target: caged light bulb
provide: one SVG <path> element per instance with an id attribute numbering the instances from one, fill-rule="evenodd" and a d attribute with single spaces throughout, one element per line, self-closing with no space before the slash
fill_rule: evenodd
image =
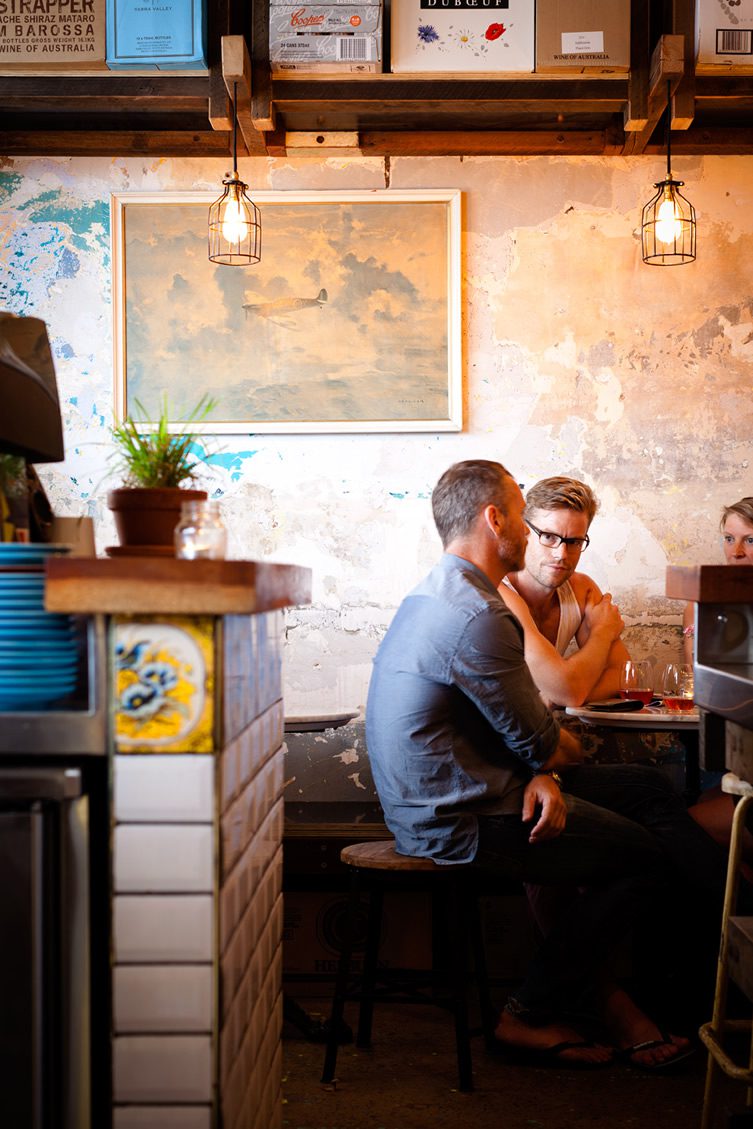
<path id="1" fill-rule="evenodd" d="M 231 188 L 225 207 L 222 222 L 222 236 L 229 244 L 238 244 L 245 238 L 245 212 L 238 197 L 238 191 Z"/>
<path id="2" fill-rule="evenodd" d="M 676 204 L 670 188 L 665 188 L 665 195 L 659 208 L 655 228 L 656 239 L 665 245 L 672 244 L 682 237 L 682 219 L 677 210 Z"/>

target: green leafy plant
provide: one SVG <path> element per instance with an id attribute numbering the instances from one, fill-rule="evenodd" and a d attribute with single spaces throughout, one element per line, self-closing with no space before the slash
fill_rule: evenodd
<path id="1" fill-rule="evenodd" d="M 217 400 L 205 394 L 190 414 L 183 420 L 184 426 L 177 432 L 169 431 L 169 414 L 167 400 L 163 399 L 158 420 L 146 428 L 147 415 L 141 402 L 137 400 L 136 405 L 141 418 L 137 421 L 130 415 L 112 430 L 112 437 L 116 447 L 116 461 L 124 476 L 123 485 L 129 487 L 179 487 L 182 483 L 194 481 L 199 460 L 193 457 L 191 448 L 197 439 L 197 433 L 190 428 L 208 417 L 217 405 Z"/>
<path id="2" fill-rule="evenodd" d="M 26 464 L 24 458 L 5 452 L 0 452 L 0 489 L 8 498 L 25 496 L 27 491 L 27 485 Z"/>

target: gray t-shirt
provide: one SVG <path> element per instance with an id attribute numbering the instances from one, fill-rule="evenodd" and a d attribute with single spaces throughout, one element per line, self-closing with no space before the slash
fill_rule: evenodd
<path id="1" fill-rule="evenodd" d="M 477 814 L 520 812 L 524 787 L 535 771 L 552 755 L 558 743 L 559 726 L 543 703 L 524 660 L 523 632 L 488 577 L 475 564 L 446 553 L 433 570 L 403 601 L 375 657 L 367 704 L 366 733 L 369 758 L 385 817 L 401 854 L 432 857 L 436 862 L 463 863 L 474 859 L 478 840 Z"/>

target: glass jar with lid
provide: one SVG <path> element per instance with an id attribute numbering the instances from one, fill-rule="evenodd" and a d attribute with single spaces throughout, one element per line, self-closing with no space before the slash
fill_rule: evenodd
<path id="1" fill-rule="evenodd" d="M 175 556 L 180 559 L 224 559 L 227 541 L 227 532 L 222 520 L 219 501 L 204 500 L 184 502 L 181 507 L 181 518 L 175 530 Z"/>

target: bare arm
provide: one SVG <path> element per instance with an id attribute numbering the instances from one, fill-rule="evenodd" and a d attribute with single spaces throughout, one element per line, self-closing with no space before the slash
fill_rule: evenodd
<path id="1" fill-rule="evenodd" d="M 618 640 L 623 627 L 622 617 L 608 595 L 602 597 L 597 588 L 598 598 L 587 605 L 588 632 L 577 652 L 565 659 L 539 631 L 524 600 L 519 594 L 503 584 L 498 591 L 522 626 L 524 633 L 525 660 L 530 669 L 537 687 L 546 699 L 556 704 L 576 706 L 594 696 L 592 691 L 599 685 L 613 646 Z"/>
<path id="2" fill-rule="evenodd" d="M 620 688 L 620 679 L 622 664 L 630 660 L 630 654 L 619 636 L 612 643 L 603 668 L 596 682 L 591 688 L 588 697 L 592 700 L 600 700 L 616 696 Z M 604 597 L 597 585 L 588 578 L 584 601 L 584 617 L 576 637 L 579 648 L 584 648 L 589 637 L 591 617 L 595 608 Z"/>

